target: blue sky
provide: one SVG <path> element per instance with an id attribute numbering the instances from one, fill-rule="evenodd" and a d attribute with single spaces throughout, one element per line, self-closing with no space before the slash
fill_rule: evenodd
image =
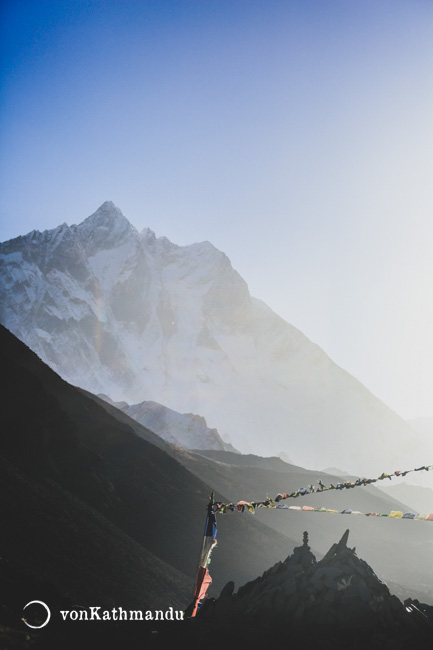
<path id="1" fill-rule="evenodd" d="M 0 5 L 1 76 L 0 137 L 0 241 L 31 231 L 80 222 L 106 200 L 113 200 L 139 230 L 145 226 L 181 245 L 207 239 L 227 254 L 254 294 L 320 345 L 329 355 L 405 418 L 433 414 L 433 183 L 433 3 L 429 0 L 229 0 L 172 1 L 121 0 L 3 0 Z"/>

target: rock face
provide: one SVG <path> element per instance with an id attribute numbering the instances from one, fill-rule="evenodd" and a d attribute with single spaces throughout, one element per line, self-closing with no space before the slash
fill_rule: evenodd
<path id="1" fill-rule="evenodd" d="M 205 600 L 197 618 L 203 621 L 226 625 L 242 624 L 248 626 L 274 629 L 280 625 L 290 625 L 300 633 L 318 629 L 339 635 L 347 631 L 373 635 L 433 634 L 433 608 L 408 600 L 403 604 L 378 577 L 370 566 L 356 555 L 355 549 L 347 548 L 348 530 L 339 542 L 334 544 L 322 560 L 318 562 L 308 546 L 308 536 L 305 532 L 303 546 L 295 548 L 293 554 L 284 561 L 276 564 L 255 580 L 246 584 L 235 593 L 233 581 L 227 584 L 217 600 Z"/>

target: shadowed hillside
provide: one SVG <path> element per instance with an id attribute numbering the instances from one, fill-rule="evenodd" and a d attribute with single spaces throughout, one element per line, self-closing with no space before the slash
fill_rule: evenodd
<path id="1" fill-rule="evenodd" d="M 145 609 L 172 606 L 183 609 L 190 600 L 198 561 L 207 502 L 211 488 L 164 451 L 167 444 L 122 414 L 119 419 L 80 391 L 63 381 L 23 344 L 1 326 L 0 331 L 0 363 L 3 391 L 2 431 L 0 453 L 2 486 L 0 493 L 3 522 L 0 549 L 2 575 L 8 570 L 10 588 L 3 595 L 1 614 L 5 625 L 19 624 L 23 605 L 35 597 L 34 584 L 45 585 L 55 600 L 64 599 L 75 605 L 128 606 Z M 219 589 L 234 572 L 242 583 L 255 571 L 286 550 L 291 541 L 255 521 L 245 520 L 226 530 L 218 553 L 220 568 L 215 574 L 214 589 Z"/>

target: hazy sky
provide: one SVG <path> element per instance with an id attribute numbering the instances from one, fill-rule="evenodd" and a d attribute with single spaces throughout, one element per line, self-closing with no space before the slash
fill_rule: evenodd
<path id="1" fill-rule="evenodd" d="M 169 0 L 1 0 L 0 240 L 85 219 L 107 199 L 115 202 L 138 230 L 146 226 L 179 244 L 208 240 L 225 252 L 252 292 L 318 344 L 337 362 L 405 418 L 433 414 L 433 1 L 429 0 Z"/>

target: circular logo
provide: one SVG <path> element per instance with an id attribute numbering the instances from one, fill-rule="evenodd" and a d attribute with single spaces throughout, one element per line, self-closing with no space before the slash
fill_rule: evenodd
<path id="1" fill-rule="evenodd" d="M 23 607 L 23 611 L 29 606 L 33 604 L 37 604 L 42 605 L 45 609 L 47 613 L 47 616 L 46 621 L 39 625 L 33 625 L 27 622 L 28 621 L 24 618 L 22 619 L 27 626 L 33 629 L 39 629 L 45 626 L 49 621 L 51 617 L 51 613 L 49 608 L 44 602 L 37 600 L 33 600 L 26 604 L 24 608 Z"/>

